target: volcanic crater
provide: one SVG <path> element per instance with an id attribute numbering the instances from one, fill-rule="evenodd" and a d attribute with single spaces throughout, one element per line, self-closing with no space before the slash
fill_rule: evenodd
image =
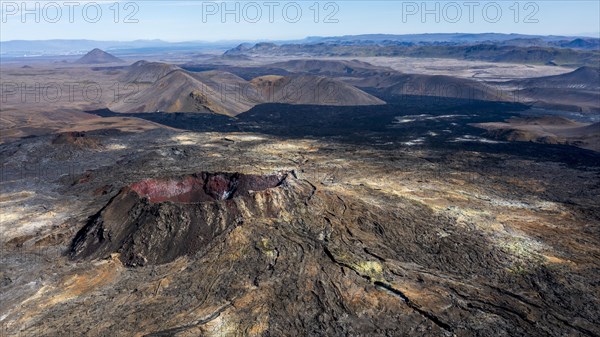
<path id="1" fill-rule="evenodd" d="M 96 214 L 90 218 L 88 222 L 76 235 L 71 245 L 70 255 L 75 259 L 92 258 L 102 258 L 118 252 L 123 263 L 129 266 L 140 266 L 148 264 L 160 264 L 170 262 L 181 256 L 194 254 L 207 248 L 213 239 L 229 229 L 241 224 L 248 217 L 261 217 L 276 218 L 278 206 L 283 190 L 286 190 L 289 174 L 255 175 L 222 172 L 216 173 L 203 172 L 184 176 L 143 180 L 124 187 Z"/>

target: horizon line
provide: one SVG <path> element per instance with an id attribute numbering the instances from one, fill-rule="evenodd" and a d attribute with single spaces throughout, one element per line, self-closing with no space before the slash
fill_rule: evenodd
<path id="1" fill-rule="evenodd" d="M 295 41 L 304 40 L 312 38 L 342 38 L 364 36 L 389 35 L 390 36 L 407 36 L 430 35 L 452 35 L 456 34 L 473 35 L 484 35 L 488 34 L 505 35 L 517 35 L 533 37 L 543 37 L 590 38 L 600 39 L 600 31 L 596 33 L 583 33 L 572 35 L 563 35 L 551 34 L 547 35 L 535 34 L 526 34 L 514 32 L 508 33 L 500 33 L 488 31 L 489 32 L 468 33 L 470 32 L 458 32 L 418 33 L 401 34 L 387 33 L 374 33 L 356 34 L 342 35 L 320 36 L 311 35 L 299 38 L 275 39 L 270 38 L 246 39 L 201 40 L 176 40 L 154 39 L 150 38 L 146 39 L 119 40 L 103 39 L 98 40 L 94 39 L 76 38 L 31 39 L 24 39 L 0 40 L 0 43 L 15 42 L 32 42 L 55 41 L 74 41 L 111 42 L 149 42 L 153 41 L 171 43 L 220 43 L 235 42 L 274 41 Z"/>

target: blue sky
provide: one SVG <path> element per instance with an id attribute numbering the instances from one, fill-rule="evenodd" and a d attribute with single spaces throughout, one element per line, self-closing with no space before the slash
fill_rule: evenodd
<path id="1" fill-rule="evenodd" d="M 118 40 L 157 39 L 172 41 L 269 40 L 302 38 L 308 36 L 327 36 L 377 33 L 400 34 L 418 33 L 463 32 L 470 33 L 489 32 L 552 35 L 585 35 L 598 37 L 600 29 L 600 1 L 375 1 L 233 1 L 228 2 L 192 1 L 28 1 L 24 9 L 21 1 L 2 1 L 0 40 L 4 41 L 19 39 L 29 40 L 66 39 Z"/>

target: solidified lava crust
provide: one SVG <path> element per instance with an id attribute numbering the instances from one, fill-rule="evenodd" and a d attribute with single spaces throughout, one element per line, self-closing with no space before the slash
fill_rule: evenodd
<path id="1" fill-rule="evenodd" d="M 120 253 L 123 263 L 130 266 L 167 263 L 181 256 L 194 254 L 205 249 L 216 236 L 243 222 L 244 217 L 278 217 L 278 206 L 274 205 L 272 189 L 285 190 L 281 185 L 288 179 L 288 174 L 272 175 L 248 175 L 236 173 L 211 173 L 203 172 L 186 176 L 144 180 L 125 187 L 79 231 L 72 242 L 71 249 L 71 256 L 76 259 L 87 258 L 102 258 L 114 253 Z"/>

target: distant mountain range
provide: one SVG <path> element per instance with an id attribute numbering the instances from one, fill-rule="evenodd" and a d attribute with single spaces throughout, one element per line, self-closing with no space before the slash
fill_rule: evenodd
<path id="1" fill-rule="evenodd" d="M 458 44 L 423 44 L 401 43 L 378 44 L 371 41 L 362 41 L 356 40 L 350 43 L 321 42 L 319 43 L 291 44 L 258 43 L 253 46 L 242 44 L 225 52 L 224 56 L 249 56 L 342 57 L 371 57 L 378 56 L 401 57 L 436 58 L 447 58 L 451 59 L 528 64 L 558 65 L 572 67 L 591 66 L 598 67 L 600 63 L 600 48 L 586 50 L 563 47 L 536 46 L 535 44 L 511 45 L 504 42 L 493 43 L 489 42 Z M 577 44 L 577 39 L 570 42 Z"/>
<path id="2" fill-rule="evenodd" d="M 178 42 L 168 42 L 160 40 L 113 41 L 77 40 L 11 40 L 13 41 L 0 42 L 1 55 L 8 57 L 60 56 L 61 55 L 83 55 L 92 49 L 97 48 L 116 54 L 120 56 L 132 53 L 143 53 L 148 51 L 165 50 L 182 51 L 222 50 L 230 48 L 244 41 L 216 42 L 204 42 L 200 41 Z"/>
<path id="3" fill-rule="evenodd" d="M 478 34 L 456 33 L 441 33 L 439 34 L 409 34 L 403 35 L 381 34 L 354 35 L 331 37 L 309 37 L 299 40 L 268 41 L 277 44 L 322 44 L 344 46 L 458 46 L 489 43 L 500 46 L 540 47 L 566 48 L 588 50 L 600 50 L 600 38 L 573 36 L 551 36 L 512 34 L 484 33 Z M 76 40 L 56 40 L 16 40 L 0 42 L 1 56 L 8 57 L 70 55 L 82 55 L 93 48 L 99 48 L 120 56 L 130 53 L 142 53 L 146 51 L 167 50 L 187 51 L 218 50 L 227 50 L 239 45 L 245 41 L 231 41 L 209 42 L 202 41 L 170 42 L 159 40 L 112 41 Z M 258 41 L 246 41 L 253 43 L 245 45 L 251 46 Z"/>
<path id="4" fill-rule="evenodd" d="M 464 33 L 434 33 L 432 34 L 406 34 L 402 35 L 386 34 L 376 34 L 354 35 L 331 37 L 309 37 L 302 41 L 302 43 L 347 43 L 366 44 L 364 43 L 388 44 L 398 43 L 427 45 L 444 44 L 448 45 L 469 44 L 488 42 L 499 44 L 515 45 L 526 43 L 537 46 L 567 46 L 575 40 L 580 41 L 581 45 L 575 43 L 572 47 L 598 48 L 600 45 L 600 38 L 577 36 L 557 36 L 551 35 L 547 36 L 539 35 L 511 34 L 489 33 L 480 33 L 476 34 Z"/>

